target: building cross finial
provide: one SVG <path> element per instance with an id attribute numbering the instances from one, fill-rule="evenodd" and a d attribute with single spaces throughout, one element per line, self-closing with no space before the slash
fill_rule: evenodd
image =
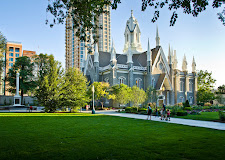
<path id="1" fill-rule="evenodd" d="M 131 10 L 131 17 L 133 17 L 133 10 Z"/>

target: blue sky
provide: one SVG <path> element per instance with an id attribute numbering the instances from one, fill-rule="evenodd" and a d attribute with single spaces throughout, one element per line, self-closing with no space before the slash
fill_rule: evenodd
<path id="1" fill-rule="evenodd" d="M 191 65 L 193 56 L 194 56 L 197 64 L 197 69 L 207 70 L 213 73 L 213 78 L 217 79 L 216 86 L 225 84 L 225 73 L 223 64 L 225 59 L 225 27 L 217 18 L 216 13 L 222 9 L 212 9 L 210 5 L 204 13 L 201 13 L 196 19 L 190 15 L 184 15 L 182 11 L 178 11 L 178 18 L 175 26 L 170 28 L 169 23 L 172 12 L 165 8 L 161 10 L 159 20 L 155 23 L 151 23 L 151 19 L 153 15 L 153 11 L 149 8 L 144 12 L 141 11 L 141 0 L 122 0 L 122 3 L 118 5 L 118 9 L 111 12 L 111 37 L 113 38 L 117 52 L 122 53 L 124 42 L 124 34 L 126 22 L 130 16 L 132 10 L 134 10 L 134 17 L 138 20 L 141 32 L 141 41 L 143 50 L 147 50 L 147 40 L 149 37 L 151 49 L 155 47 L 155 39 L 156 25 L 158 25 L 161 42 L 164 52 L 167 57 L 169 43 L 177 52 L 178 66 L 181 70 L 182 60 L 185 53 L 187 58 L 189 71 L 191 71 Z M 10 41 L 17 41 L 22 42 L 23 48 L 25 50 L 33 50 L 38 52 L 36 53 L 45 53 L 52 54 L 65 66 L 65 29 L 64 25 L 56 25 L 52 28 L 45 24 L 46 18 L 51 19 L 51 15 L 46 13 L 46 8 L 49 0 L 2 0 L 0 3 L 1 8 L 0 13 L 1 17 L 0 24 L 0 30 L 6 37 Z"/>

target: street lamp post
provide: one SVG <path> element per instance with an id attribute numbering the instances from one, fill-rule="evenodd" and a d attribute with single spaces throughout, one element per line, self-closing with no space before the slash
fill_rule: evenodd
<path id="1" fill-rule="evenodd" d="M 95 92 L 94 88 L 94 84 L 92 88 L 93 96 L 93 105 L 92 114 L 95 114 L 94 101 L 94 90 Z"/>

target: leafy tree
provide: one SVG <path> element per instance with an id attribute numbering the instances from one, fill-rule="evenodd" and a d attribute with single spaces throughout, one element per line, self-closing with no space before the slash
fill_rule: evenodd
<path id="1" fill-rule="evenodd" d="M 158 95 L 158 91 L 154 88 L 151 86 L 149 87 L 148 87 L 146 91 L 147 97 L 147 103 L 152 102 L 152 103 L 157 101 Z"/>
<path id="2" fill-rule="evenodd" d="M 140 104 L 144 103 L 147 97 L 147 96 L 144 90 L 137 87 L 138 86 L 133 86 L 131 90 L 131 97 L 130 99 L 131 101 L 134 105 L 135 106 L 137 107 L 137 111 L 138 111 L 139 105 Z"/>
<path id="3" fill-rule="evenodd" d="M 35 78 L 33 73 L 34 65 L 31 61 L 29 57 L 25 56 L 21 57 L 18 57 L 16 60 L 15 64 L 14 64 L 12 69 L 9 69 L 9 71 L 6 78 L 6 81 L 8 81 L 10 86 L 9 91 L 15 93 L 16 89 L 16 73 L 18 70 L 20 74 L 19 83 L 19 87 L 21 91 L 21 102 L 23 102 L 23 95 L 27 93 L 29 91 L 31 91 L 35 89 L 37 85 L 36 84 Z"/>
<path id="4" fill-rule="evenodd" d="M 53 59 L 55 58 L 51 55 L 50 55 L 48 60 L 49 68 L 48 72 L 43 78 L 42 83 L 40 83 L 35 93 L 35 97 L 37 97 L 39 103 L 45 107 L 45 111 L 48 112 L 55 112 L 55 110 L 61 106 L 61 101 L 59 100 L 63 98 L 61 97 L 60 97 L 62 89 L 60 88 L 62 87 L 61 85 L 63 81 L 62 76 L 63 76 L 63 72 L 61 64 L 57 61 Z"/>
<path id="5" fill-rule="evenodd" d="M 198 73 L 198 84 L 197 101 L 200 102 L 208 102 L 215 99 L 214 93 L 212 93 L 213 88 L 216 81 L 216 80 L 212 78 L 212 73 L 211 73 L 206 70 L 207 71 L 200 70 Z"/>
<path id="6" fill-rule="evenodd" d="M 46 54 L 42 54 L 42 53 L 38 55 L 35 55 L 34 58 L 34 62 L 37 68 L 38 73 L 37 74 L 38 77 L 40 82 L 44 79 L 44 77 L 48 74 L 50 66 L 48 62 L 50 56 Z"/>
<path id="7" fill-rule="evenodd" d="M 221 104 L 225 104 L 225 97 L 221 94 L 217 94 L 215 98 L 216 98 L 217 101 Z"/>
<path id="8" fill-rule="evenodd" d="M 131 93 L 131 88 L 124 84 L 119 84 L 112 86 L 112 92 L 115 96 L 115 100 L 119 103 L 119 107 L 120 105 L 124 105 L 126 104 L 130 101 Z"/>
<path id="9" fill-rule="evenodd" d="M 218 90 L 217 93 L 218 94 L 225 94 L 225 85 L 220 85 L 222 86 L 219 86 L 217 90 Z"/>
<path id="10" fill-rule="evenodd" d="M 88 93 L 91 98 L 92 96 L 92 87 L 94 84 L 95 93 L 94 91 L 95 100 L 99 101 L 101 103 L 102 109 L 103 107 L 105 98 L 106 99 L 115 99 L 115 95 L 109 93 L 109 89 L 110 87 L 109 83 L 103 82 L 94 82 L 89 88 Z"/>
<path id="11" fill-rule="evenodd" d="M 86 77 L 82 74 L 80 70 L 76 68 L 72 68 L 68 69 L 63 77 L 62 85 L 60 93 L 61 93 L 60 96 L 61 106 L 66 106 L 75 109 L 79 108 L 85 105 L 90 100 L 87 94 L 87 82 L 88 84 Z"/>
<path id="12" fill-rule="evenodd" d="M 6 43 L 7 41 L 3 34 L 0 32 L 0 76 L 2 74 L 4 66 L 5 66 L 3 58 L 3 56 L 4 58 L 3 53 L 6 52 Z"/>
<path id="13" fill-rule="evenodd" d="M 53 16 L 53 22 L 50 23 L 51 27 L 57 24 L 61 24 L 65 22 L 66 17 L 71 17 L 73 22 L 73 28 L 77 30 L 76 32 L 76 36 L 85 41 L 87 36 L 87 31 L 91 31 L 93 28 L 93 33 L 97 33 L 97 29 L 102 27 L 97 24 L 99 15 L 103 13 L 108 13 L 104 8 L 105 5 L 108 5 L 112 7 L 112 9 L 116 9 L 118 4 L 121 3 L 121 0 L 49 0 L 49 4 L 47 8 L 47 12 L 50 12 Z M 159 17 L 160 9 L 164 7 L 168 7 L 168 11 L 169 10 L 173 12 L 170 20 L 170 26 L 174 25 L 178 17 L 177 10 L 182 10 L 184 14 L 190 14 L 195 17 L 196 17 L 202 12 L 206 10 L 206 8 L 209 4 L 209 0 L 191 0 L 193 1 L 185 0 L 140 0 L 140 4 L 142 1 L 142 11 L 145 11 L 147 7 L 152 7 L 155 11 L 152 20 L 153 23 L 157 21 Z M 213 8 L 220 8 L 225 2 L 225 0 L 213 0 L 212 5 Z M 225 7 L 221 13 L 217 13 L 219 19 L 225 26 Z M 95 43 L 97 40 L 97 36 L 94 35 Z M 46 25 L 50 22 L 46 19 Z M 90 37 L 87 38 L 90 40 Z"/>

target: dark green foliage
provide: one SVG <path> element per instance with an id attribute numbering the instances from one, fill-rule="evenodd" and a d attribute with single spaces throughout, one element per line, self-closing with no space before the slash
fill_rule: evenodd
<path id="1" fill-rule="evenodd" d="M 192 110 L 192 108 L 190 107 L 185 107 L 184 110 Z"/>
<path id="2" fill-rule="evenodd" d="M 12 69 L 9 69 L 9 71 L 6 78 L 6 81 L 8 81 L 10 86 L 9 91 L 15 93 L 16 89 L 16 74 L 18 70 L 19 72 L 20 77 L 19 80 L 19 88 L 21 92 L 21 101 L 23 104 L 23 95 L 27 93 L 28 91 L 32 91 L 37 87 L 37 83 L 35 77 L 33 73 L 34 69 L 34 63 L 32 63 L 30 58 L 26 56 L 22 56 L 24 57 L 20 57 L 16 58 L 16 60 L 15 64 L 14 64 Z"/>
<path id="3" fill-rule="evenodd" d="M 7 40 L 1 32 L 0 33 L 0 73 L 1 75 L 3 71 L 3 67 L 5 66 L 4 60 L 2 59 L 3 57 L 3 53 L 6 52 L 6 44 Z"/>
<path id="4" fill-rule="evenodd" d="M 176 114 L 178 116 L 187 116 L 187 111 L 177 111 Z"/>
<path id="5" fill-rule="evenodd" d="M 225 141 L 225 131 L 194 127 L 150 121 L 118 117 L 87 114 L 81 114 L 37 113 L 6 113 L 4 114 L 0 113 L 0 132 L 1 138 L 0 149 L 0 159 L 63 159 L 67 160 L 72 159 L 79 159 L 90 160 L 99 159 L 134 160 L 138 159 L 143 160 L 151 159 L 166 160 L 178 160 L 182 159 L 195 160 L 211 160 L 213 159 L 220 160 L 224 159 Z M 138 152 L 134 152 L 134 147 L 139 148 Z"/>
<path id="6" fill-rule="evenodd" d="M 225 121 L 225 112 L 219 111 L 219 117 L 221 121 Z"/>
<path id="7" fill-rule="evenodd" d="M 225 85 L 222 85 L 217 88 L 217 92 L 215 93 L 220 94 L 225 94 Z"/>
<path id="8" fill-rule="evenodd" d="M 189 107 L 190 107 L 189 101 L 187 99 L 183 104 L 183 106 L 184 108 Z"/>

